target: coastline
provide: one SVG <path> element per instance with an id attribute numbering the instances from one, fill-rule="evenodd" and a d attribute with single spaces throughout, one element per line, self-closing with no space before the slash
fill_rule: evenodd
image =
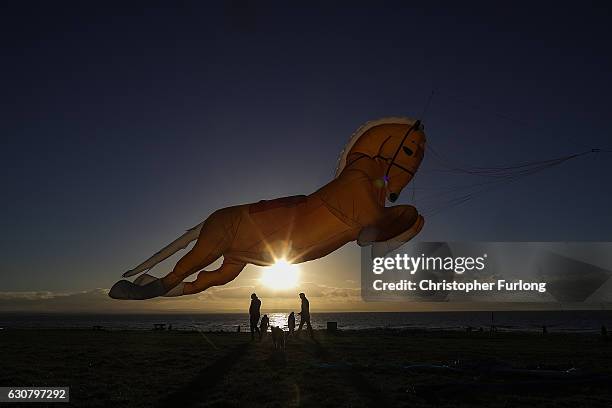
<path id="1" fill-rule="evenodd" d="M 339 329 L 344 330 L 382 329 L 403 330 L 445 330 L 462 331 L 470 329 L 474 331 L 488 331 L 493 325 L 498 331 L 517 332 L 542 332 L 544 325 L 549 332 L 574 332 L 599 333 L 602 326 L 612 329 L 612 311 L 604 310 L 591 310 L 589 311 L 545 311 L 463 312 L 327 312 L 312 313 L 312 324 L 315 329 L 325 329 L 328 322 L 336 322 Z M 98 326 L 106 330 L 151 330 L 155 325 L 163 324 L 176 330 L 186 331 L 231 332 L 249 330 L 248 313 L 176 313 L 150 314 L 32 313 L 0 313 L 0 328 L 13 329 L 23 328 L 54 329 L 68 328 L 87 329 Z M 271 324 L 287 330 L 287 312 L 266 312 L 270 318 Z"/>

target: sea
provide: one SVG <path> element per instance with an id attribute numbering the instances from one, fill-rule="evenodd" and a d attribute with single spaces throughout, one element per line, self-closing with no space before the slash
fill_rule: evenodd
<path id="1" fill-rule="evenodd" d="M 354 312 L 332 313 L 311 313 L 312 328 L 319 329 L 325 328 L 328 322 L 336 322 L 340 330 L 384 329 L 453 330 L 464 330 L 468 328 L 488 330 L 492 325 L 501 331 L 541 331 L 544 325 L 548 332 L 599 332 L 603 326 L 612 329 L 612 311 L 608 310 L 578 311 L 530 311 L 462 312 Z M 58 328 L 87 329 L 99 326 L 107 330 L 150 330 L 157 324 L 164 324 L 166 329 L 171 326 L 172 330 L 192 330 L 212 332 L 222 331 L 226 332 L 249 331 L 249 321 L 247 313 L 181 314 L 67 314 L 54 313 L 44 314 L 22 313 L 0 313 L 0 329 L 23 328 L 49 329 Z M 271 325 L 287 329 L 287 313 L 268 313 Z M 299 315 L 295 318 L 299 325 Z"/>

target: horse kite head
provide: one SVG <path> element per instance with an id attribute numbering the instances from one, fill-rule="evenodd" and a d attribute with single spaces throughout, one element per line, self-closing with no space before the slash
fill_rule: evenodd
<path id="1" fill-rule="evenodd" d="M 368 122 L 359 128 L 353 135 L 340 156 L 336 173 L 336 178 L 348 166 L 363 158 L 369 158 L 375 160 L 378 165 L 376 177 L 385 186 L 387 199 L 392 202 L 396 201 L 403 188 L 413 179 L 419 167 L 424 155 L 426 139 L 423 126 L 420 121 L 401 117 L 390 117 Z"/>

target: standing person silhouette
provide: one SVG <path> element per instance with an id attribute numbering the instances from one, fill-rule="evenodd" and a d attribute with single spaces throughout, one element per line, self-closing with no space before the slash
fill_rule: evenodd
<path id="1" fill-rule="evenodd" d="M 288 317 L 288 323 L 289 335 L 292 336 L 294 335 L 296 322 L 294 312 L 291 312 Z"/>
<path id="2" fill-rule="evenodd" d="M 251 301 L 249 310 L 250 322 L 251 340 L 253 340 L 256 331 L 261 338 L 261 336 L 258 326 L 260 315 L 261 301 L 254 292 L 251 296 Z"/>
<path id="3" fill-rule="evenodd" d="M 311 323 L 310 321 L 309 302 L 304 293 L 300 293 L 299 296 L 301 300 L 301 310 L 298 314 L 301 316 L 299 327 L 297 332 L 297 336 L 299 336 L 304 324 L 306 323 L 309 334 L 311 338 L 314 338 Z"/>

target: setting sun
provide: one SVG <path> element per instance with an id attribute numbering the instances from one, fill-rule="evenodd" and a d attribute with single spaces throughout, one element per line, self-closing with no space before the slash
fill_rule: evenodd
<path id="1" fill-rule="evenodd" d="M 297 286 L 299 278 L 299 267 L 290 263 L 283 259 L 280 259 L 273 265 L 264 269 L 261 277 L 261 283 L 270 288 L 275 289 L 289 289 Z"/>

